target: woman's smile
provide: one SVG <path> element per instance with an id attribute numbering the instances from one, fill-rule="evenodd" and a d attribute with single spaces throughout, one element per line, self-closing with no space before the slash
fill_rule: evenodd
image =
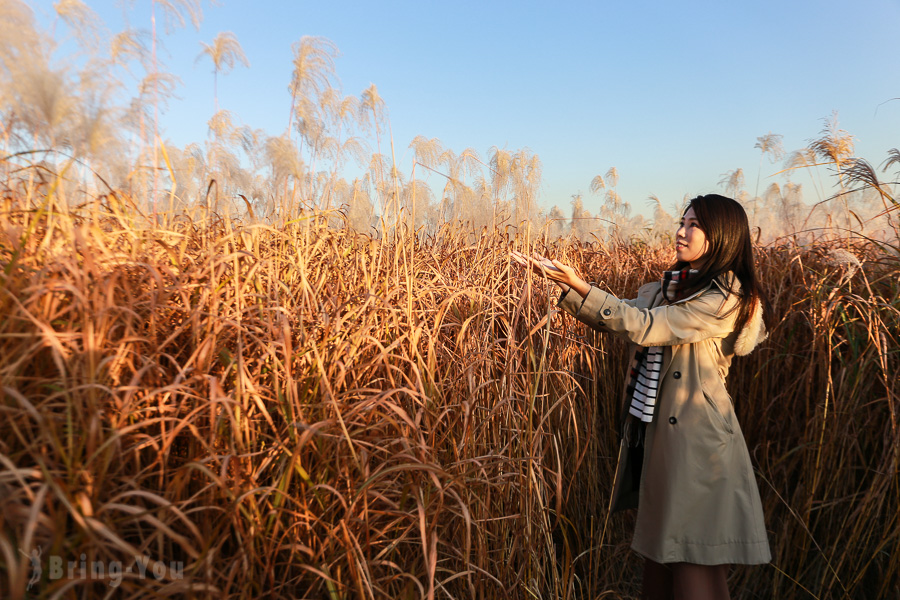
<path id="1" fill-rule="evenodd" d="M 685 213 L 677 231 L 675 248 L 677 261 L 689 263 L 692 268 L 697 269 L 702 263 L 702 259 L 708 249 L 708 241 L 705 233 L 701 228 L 692 207 Z"/>

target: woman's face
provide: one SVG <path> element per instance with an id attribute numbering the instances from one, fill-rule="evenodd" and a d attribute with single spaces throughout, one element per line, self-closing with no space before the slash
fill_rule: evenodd
<path id="1" fill-rule="evenodd" d="M 679 228 L 676 233 L 676 261 L 689 263 L 692 269 L 697 269 L 702 265 L 704 256 L 708 250 L 709 244 L 705 233 L 700 227 L 695 215 L 693 208 L 689 208 L 683 217 Z"/>

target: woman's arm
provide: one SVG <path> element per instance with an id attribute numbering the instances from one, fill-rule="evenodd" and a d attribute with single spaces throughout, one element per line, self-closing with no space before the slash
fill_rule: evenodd
<path id="1" fill-rule="evenodd" d="M 577 313 L 593 286 L 582 279 L 574 269 L 556 260 L 551 260 L 539 255 L 529 256 L 517 251 L 511 251 L 511 257 L 515 262 L 533 269 L 537 275 L 545 276 L 556 284 L 563 291 L 556 305 L 566 310 L 595 329 L 600 329 L 599 324 L 596 320 L 589 317 L 587 313 L 579 317 Z M 635 304 L 637 298 L 629 300 L 618 300 L 632 308 Z"/>
<path id="2" fill-rule="evenodd" d="M 591 286 L 578 276 L 574 269 L 558 261 L 548 259 L 539 255 L 529 256 L 517 251 L 511 251 L 511 258 L 519 264 L 532 268 L 538 275 L 545 276 L 559 286 L 565 295 L 572 288 L 583 298 L 589 293 Z"/>
<path id="3" fill-rule="evenodd" d="M 580 277 L 573 268 L 560 262 L 552 259 L 551 263 L 557 270 L 546 270 L 547 277 L 555 283 L 565 292 L 570 289 L 575 292 L 583 299 L 587 297 L 591 290 L 591 286 Z"/>
<path id="4" fill-rule="evenodd" d="M 558 261 L 525 256 L 517 253 L 514 258 L 523 264 L 529 264 L 532 268 L 558 285 L 564 291 L 557 305 L 594 329 L 616 333 L 641 346 L 667 346 L 697 342 L 712 337 L 725 337 L 732 332 L 737 314 L 735 295 L 727 295 L 714 286 L 688 302 L 660 306 L 651 309 L 634 307 L 634 301 L 626 301 L 587 283 L 570 267 Z"/>
<path id="5" fill-rule="evenodd" d="M 725 337 L 732 332 L 737 312 L 733 310 L 737 301 L 733 295 L 727 296 L 714 286 L 688 302 L 651 308 L 637 308 L 630 302 L 621 300 L 609 293 L 592 286 L 584 298 L 575 298 L 570 292 L 561 298 L 559 307 L 595 329 L 616 333 L 641 346 L 666 346 L 698 342 L 709 337 Z"/>

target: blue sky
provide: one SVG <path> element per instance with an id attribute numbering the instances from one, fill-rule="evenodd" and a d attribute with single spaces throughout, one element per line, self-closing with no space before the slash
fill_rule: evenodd
<path id="1" fill-rule="evenodd" d="M 387 105 L 398 158 L 411 155 L 406 148 L 416 135 L 435 137 L 457 153 L 472 146 L 485 160 L 492 145 L 516 150 L 527 146 L 543 163 L 542 205 L 568 208 L 572 194 L 583 192 L 587 209 L 597 212 L 602 199 L 589 193 L 590 180 L 615 165 L 619 172 L 619 192 L 637 211 L 648 212 L 647 197 L 656 193 L 668 207 L 687 195 L 718 191 L 723 174 L 741 166 L 745 172 L 747 190 L 753 195 L 760 158 L 755 139 L 770 132 L 782 134 L 787 152 L 805 146 L 823 128 L 823 120 L 837 110 L 841 127 L 856 136 L 856 154 L 878 165 L 890 148 L 900 146 L 900 99 L 900 73 L 896 58 L 896 33 L 900 24 L 900 0 L 876 0 L 854 3 L 832 1 L 676 2 L 655 1 L 591 2 L 468 1 L 282 2 L 224 0 L 218 7 L 203 2 L 204 18 L 199 31 L 189 26 L 163 36 L 165 67 L 183 80 L 162 121 L 165 137 L 179 145 L 206 139 L 206 122 L 213 111 L 211 64 L 197 55 L 221 30 L 235 33 L 251 64 L 219 77 L 219 106 L 233 112 L 242 123 L 275 134 L 282 132 L 288 119 L 292 44 L 305 35 L 323 36 L 338 46 L 337 73 L 344 94 L 358 95 L 374 82 Z M 127 3 L 103 0 L 87 2 L 113 32 L 122 29 L 126 18 L 133 27 L 149 28 L 149 0 Z M 763 160 L 761 188 L 783 177 L 767 178 L 782 168 Z M 29 3 L 44 19 L 52 16 L 52 2 L 42 0 Z M 819 199 L 802 175 L 806 202 Z M 433 189 L 444 185 L 432 174 Z"/>

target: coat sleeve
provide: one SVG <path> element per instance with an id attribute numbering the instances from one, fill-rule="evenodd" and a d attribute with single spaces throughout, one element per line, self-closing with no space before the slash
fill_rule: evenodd
<path id="1" fill-rule="evenodd" d="M 734 309 L 737 301 L 732 295 L 727 296 L 714 286 L 692 299 L 685 302 L 651 308 L 637 308 L 631 302 L 618 299 L 614 295 L 592 286 L 587 296 L 583 300 L 577 293 L 569 292 L 561 297 L 558 306 L 582 322 L 599 331 L 608 331 L 619 335 L 640 346 L 668 346 L 693 343 L 712 337 L 723 338 L 732 332 L 737 313 Z"/>

